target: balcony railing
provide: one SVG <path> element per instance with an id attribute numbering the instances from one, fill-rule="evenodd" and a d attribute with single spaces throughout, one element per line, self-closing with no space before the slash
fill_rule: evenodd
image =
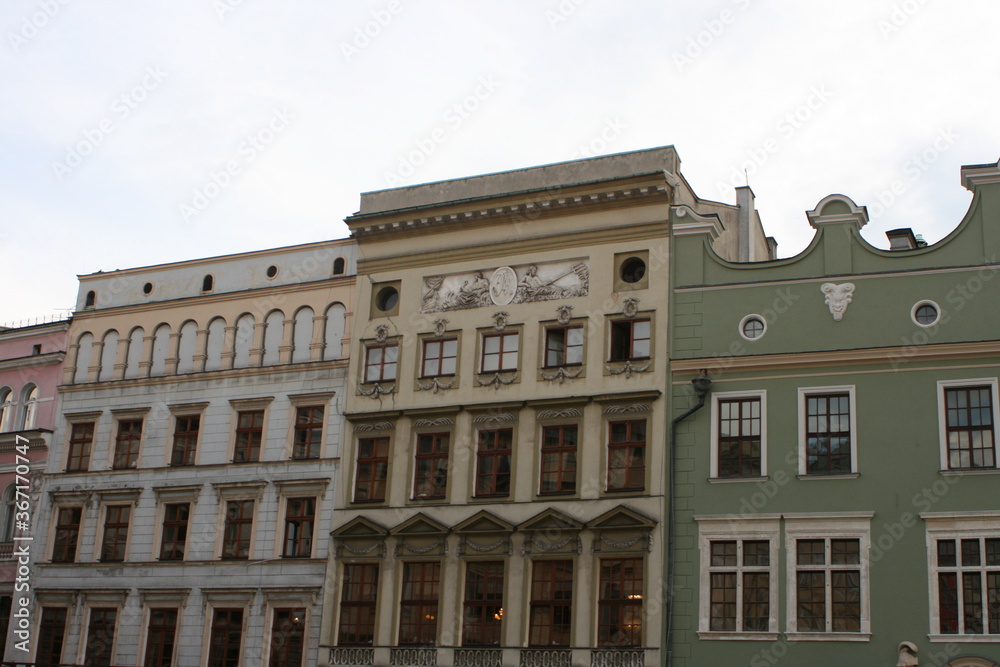
<path id="1" fill-rule="evenodd" d="M 614 648 L 528 648 L 512 647 L 480 648 L 448 647 L 337 647 L 323 646 L 328 652 L 328 662 L 322 663 L 330 667 L 574 667 L 652 667 L 659 664 L 659 649 L 629 648 L 618 649 Z"/>

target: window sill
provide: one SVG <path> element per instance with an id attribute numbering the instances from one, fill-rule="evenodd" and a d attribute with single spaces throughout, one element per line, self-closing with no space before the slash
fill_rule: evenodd
<path id="1" fill-rule="evenodd" d="M 941 643 L 960 642 L 991 643 L 1000 643 L 1000 635 L 970 634 L 961 635 L 957 634 L 928 634 L 929 641 Z"/>
<path id="2" fill-rule="evenodd" d="M 707 631 L 699 631 L 698 634 L 699 639 L 704 640 L 729 641 L 777 641 L 779 637 L 779 632 L 729 632 Z"/>
<path id="3" fill-rule="evenodd" d="M 959 477 L 969 475 L 989 475 L 1000 474 L 1000 468 L 989 468 L 983 467 L 981 468 L 951 469 L 939 471 L 942 476 L 950 476 Z"/>
<path id="4" fill-rule="evenodd" d="M 791 642 L 798 641 L 829 641 L 852 642 L 869 642 L 871 637 L 871 633 L 848 633 L 826 632 L 789 632 L 785 634 L 786 639 Z"/>
<path id="5" fill-rule="evenodd" d="M 771 478 L 768 476 L 755 476 L 753 477 L 712 477 L 708 479 L 709 483 L 716 484 L 740 483 L 753 482 L 762 482 L 767 481 Z"/>
<path id="6" fill-rule="evenodd" d="M 811 474 L 801 474 L 797 475 L 797 479 L 802 480 L 834 480 L 855 479 L 859 477 L 860 473 L 849 473 L 827 474 L 822 474 L 815 473 Z"/>

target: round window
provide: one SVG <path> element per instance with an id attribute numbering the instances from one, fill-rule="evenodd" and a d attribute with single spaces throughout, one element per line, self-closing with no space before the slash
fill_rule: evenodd
<path id="1" fill-rule="evenodd" d="M 620 272 L 621 278 L 624 282 L 632 284 L 639 282 L 644 277 L 646 270 L 646 265 L 644 261 L 637 257 L 630 257 L 621 264 Z"/>
<path id="2" fill-rule="evenodd" d="M 766 322 L 760 315 L 748 315 L 740 322 L 739 332 L 742 337 L 747 340 L 756 340 L 763 336 L 767 327 Z"/>
<path id="3" fill-rule="evenodd" d="M 376 305 L 377 309 L 383 312 L 391 311 L 398 303 L 398 291 L 393 286 L 385 286 L 377 293 L 376 300 Z"/>
<path id="4" fill-rule="evenodd" d="M 270 265 L 266 270 L 266 276 L 269 278 L 274 278 L 278 272 L 278 268 L 274 265 Z"/>
<path id="5" fill-rule="evenodd" d="M 147 295 L 151 294 L 153 290 L 153 284 L 150 282 L 146 282 L 148 283 L 145 283 L 142 289 L 143 293 Z"/>
<path id="6" fill-rule="evenodd" d="M 940 319 L 940 310 L 937 304 L 931 301 L 922 301 L 915 304 L 911 312 L 911 318 L 918 326 L 925 327 L 929 327 L 935 325 Z"/>

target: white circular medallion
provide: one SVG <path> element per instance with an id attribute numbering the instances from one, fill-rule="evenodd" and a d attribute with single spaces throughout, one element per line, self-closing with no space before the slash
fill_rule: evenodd
<path id="1" fill-rule="evenodd" d="M 517 285 L 517 276 L 514 270 L 509 267 L 500 267 L 495 270 L 490 280 L 490 296 L 493 303 L 501 306 L 510 304 L 513 300 L 516 293 Z"/>

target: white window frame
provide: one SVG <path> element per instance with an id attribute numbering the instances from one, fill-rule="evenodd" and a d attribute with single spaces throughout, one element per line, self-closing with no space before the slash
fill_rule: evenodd
<path id="1" fill-rule="evenodd" d="M 736 391 L 712 393 L 711 412 L 711 445 L 710 455 L 711 473 L 710 477 L 713 481 L 732 482 L 750 482 L 759 481 L 768 477 L 767 454 L 767 390 L 746 390 L 744 391 Z M 753 477 L 719 477 L 719 404 L 722 400 L 759 397 L 761 414 L 761 475 Z"/>
<path id="2" fill-rule="evenodd" d="M 1000 634 L 940 634 L 940 628 L 937 553 L 936 540 L 941 539 L 954 539 L 958 541 L 964 538 L 1000 538 L 1000 511 L 974 511 L 972 512 L 932 512 L 919 514 L 926 524 L 926 546 L 928 570 L 929 600 L 929 626 L 928 639 L 932 642 L 948 643 L 953 642 L 1000 643 Z M 980 571 L 985 572 L 987 567 L 984 563 Z M 959 568 L 945 568 L 950 570 Z"/>
<path id="3" fill-rule="evenodd" d="M 699 556 L 700 568 L 699 591 L 699 618 L 698 637 L 704 640 L 747 640 L 776 641 L 779 635 L 779 599 L 780 514 L 759 514 L 755 515 L 722 515 L 694 517 L 699 527 Z M 765 632 L 750 632 L 739 630 L 732 632 L 710 631 L 711 595 L 711 541 L 769 540 L 769 567 L 769 629 Z M 742 615 L 742 597 L 738 593 L 737 628 Z M 743 588 L 738 577 L 738 592 Z M 741 565 L 737 568 L 742 571 Z"/>
<path id="4" fill-rule="evenodd" d="M 798 451 L 799 455 L 798 474 L 804 478 L 811 479 L 834 479 L 853 478 L 858 475 L 857 453 L 858 449 L 858 435 L 856 419 L 856 385 L 839 385 L 837 386 L 809 387 L 799 387 L 798 392 Z M 851 458 L 851 470 L 847 473 L 823 474 L 808 472 L 808 458 L 806 437 L 807 429 L 807 398 L 816 395 L 827 395 L 837 393 L 848 393 L 850 418 Z"/>
<path id="5" fill-rule="evenodd" d="M 173 455 L 174 438 L 176 431 L 178 418 L 198 416 L 199 420 L 199 427 L 196 440 L 193 466 L 199 465 L 202 452 L 203 437 L 205 424 L 205 413 L 209 403 L 204 401 L 195 403 L 189 403 L 169 405 L 168 409 L 170 414 L 169 421 L 170 426 L 164 449 L 164 467 L 171 467 Z"/>
<path id="6" fill-rule="evenodd" d="M 253 519 L 251 525 L 251 537 L 246 561 L 252 561 L 260 559 L 256 552 L 258 539 L 261 531 L 260 518 L 263 493 L 267 483 L 262 481 L 258 482 L 214 483 L 218 504 L 218 509 L 215 546 L 212 557 L 216 560 L 224 561 L 245 562 L 241 559 L 223 559 L 223 550 L 225 542 L 225 531 L 228 503 L 232 501 L 239 501 L 250 500 L 254 501 Z"/>
<path id="7" fill-rule="evenodd" d="M 941 461 L 941 471 L 953 474 L 975 474 L 981 471 L 993 471 L 1000 470 L 1000 459 L 998 459 L 997 434 L 1000 423 L 1000 407 L 998 397 L 998 377 L 988 377 L 986 378 L 951 380 L 941 380 L 937 382 L 937 393 L 939 432 Z M 947 427 L 947 408 L 945 398 L 945 390 L 949 388 L 955 388 L 986 385 L 990 386 L 993 418 L 994 446 L 994 468 L 951 469 L 949 462 Z"/>
<path id="8" fill-rule="evenodd" d="M 269 436 L 269 426 L 271 411 L 270 407 L 275 397 L 269 396 L 260 398 L 238 399 L 230 399 L 230 414 L 229 443 L 226 463 L 236 463 L 240 465 L 249 465 L 260 464 L 272 459 L 267 459 Z M 235 454 L 238 438 L 239 418 L 240 412 L 255 411 L 263 410 L 263 420 L 261 430 L 261 439 L 259 455 L 257 461 L 235 461 Z M 199 428 L 199 446 L 201 437 L 201 428 Z"/>
<path id="9" fill-rule="evenodd" d="M 277 489 L 277 522 L 274 529 L 275 537 L 272 558 L 277 559 L 287 559 L 292 561 L 306 557 L 284 557 L 286 522 L 289 501 L 295 499 L 312 498 L 315 503 L 315 512 L 313 518 L 313 534 L 311 540 L 311 550 L 308 558 L 317 558 L 321 557 L 322 550 L 320 538 L 324 529 L 321 523 L 329 478 L 287 480 L 275 482 Z"/>
<path id="10" fill-rule="evenodd" d="M 784 515 L 786 559 L 786 636 L 789 641 L 834 641 L 869 642 L 871 637 L 871 625 L 870 602 L 871 595 L 870 574 L 871 525 L 874 512 L 844 512 L 840 513 L 804 513 Z M 826 540 L 831 539 L 858 539 L 860 548 L 859 563 L 861 595 L 860 610 L 860 632 L 799 632 L 797 628 L 797 539 L 819 539 Z M 828 571 L 833 566 L 828 563 L 825 567 Z M 831 603 L 829 594 L 826 603 Z"/>
<path id="11" fill-rule="evenodd" d="M 149 561 L 173 563 L 211 558 L 211 554 L 191 554 L 191 550 L 193 533 L 192 528 L 202 485 L 194 485 L 153 487 L 156 495 L 157 511 L 151 552 L 149 557 Z M 184 556 L 180 561 L 159 561 L 163 542 L 163 536 L 166 506 L 172 504 L 185 504 L 189 504 L 188 531 L 185 541 Z"/>

